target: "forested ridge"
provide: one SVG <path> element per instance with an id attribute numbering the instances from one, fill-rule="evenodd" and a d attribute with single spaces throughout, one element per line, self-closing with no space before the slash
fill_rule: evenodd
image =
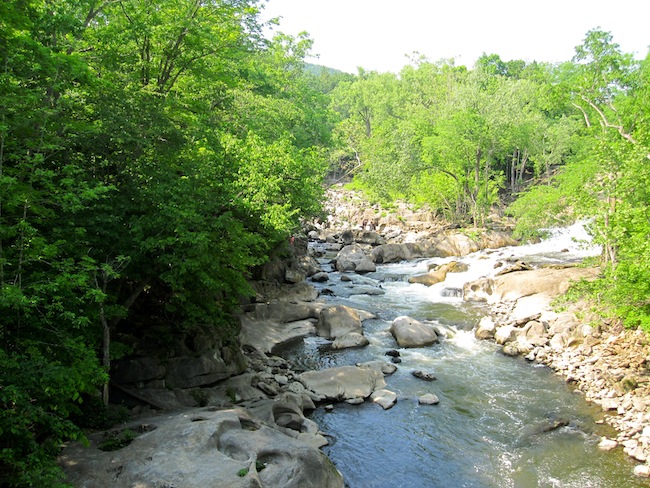
<path id="1" fill-rule="evenodd" d="M 345 174 L 371 197 L 389 203 L 399 198 L 429 208 L 450 221 L 470 226 L 488 226 L 507 203 L 521 237 L 530 237 L 542 227 L 588 218 L 591 231 L 603 248 L 603 278 L 589 286 L 604 312 L 620 318 L 627 326 L 650 328 L 650 222 L 648 186 L 650 182 L 650 57 L 640 63 L 621 51 L 607 32 L 589 31 L 572 60 L 560 65 L 501 60 L 498 55 L 483 55 L 472 68 L 416 58 L 398 74 L 359 71 L 355 76 L 329 70 L 304 69 L 311 42 L 307 36 L 265 36 L 257 0 L 77 0 L 7 0 L 0 4 L 0 486 L 55 486 L 60 474 L 53 460 L 63 441 L 82 437 L 82 428 L 99 426 L 104 420 L 111 359 L 130 354 L 129 344 L 120 342 L 120 329 L 163 346 L 180 331 L 198 325 L 218 328 L 225 342 L 236 342 L 237 323 L 233 316 L 249 290 L 250 271 L 280 250 L 306 219 L 318 216 L 326 173 Z"/>

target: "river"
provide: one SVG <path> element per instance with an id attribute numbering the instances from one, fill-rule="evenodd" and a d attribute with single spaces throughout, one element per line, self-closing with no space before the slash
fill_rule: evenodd
<path id="1" fill-rule="evenodd" d="M 470 266 L 468 272 L 449 274 L 446 282 L 430 287 L 406 282 L 409 276 L 425 272 L 429 263 L 443 263 L 452 259 L 427 259 L 379 266 L 376 272 L 365 275 L 350 275 L 351 282 L 342 281 L 340 274 L 327 267 L 332 255 L 325 255 L 321 263 L 330 275 L 330 280 L 318 286 L 332 304 L 342 304 L 375 313 L 379 318 L 364 322 L 364 332 L 371 345 L 361 349 L 330 351 L 328 341 L 314 337 L 299 340 L 279 351 L 297 370 L 316 369 L 357 363 L 386 357 L 386 351 L 398 348 L 388 329 L 392 320 L 401 314 L 436 323 L 446 336 L 438 344 L 425 348 L 399 349 L 402 359 L 397 372 L 386 378 L 388 389 L 398 394 L 398 403 L 388 411 L 368 401 L 360 405 L 336 404 L 330 413 L 321 406 L 311 416 L 331 440 L 324 450 L 344 476 L 349 488 L 442 487 L 581 487 L 615 488 L 650 486 L 648 482 L 632 475 L 634 464 L 620 449 L 605 453 L 596 447 L 602 435 L 616 436 L 602 421 L 604 414 L 546 367 L 502 355 L 495 343 L 475 340 L 472 330 L 486 310 L 479 305 L 464 302 L 459 290 L 464 282 L 495 272 L 495 263 L 521 260 L 538 263 L 559 263 L 579 261 L 599 251 L 575 241 L 576 237 L 586 237 L 580 226 L 556 233 L 543 243 L 477 253 L 458 259 Z M 418 398 L 425 393 L 433 393 L 441 399 L 439 405 L 418 405 Z M 438 380 L 429 382 L 413 377 L 413 369 L 434 373 Z"/>

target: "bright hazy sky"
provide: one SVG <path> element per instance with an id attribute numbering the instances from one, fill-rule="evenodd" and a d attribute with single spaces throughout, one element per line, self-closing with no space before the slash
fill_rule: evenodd
<path id="1" fill-rule="evenodd" d="M 433 61 L 454 57 L 457 65 L 471 66 L 482 53 L 497 53 L 503 60 L 522 59 L 529 61 L 559 62 L 571 60 L 576 45 L 581 44 L 588 30 L 598 27 L 611 33 L 624 53 L 633 53 L 638 60 L 646 56 L 650 42 L 650 0 L 268 0 L 261 18 L 282 17 L 280 25 L 274 30 L 293 35 L 306 30 L 314 41 L 313 53 L 320 57 L 307 61 L 353 73 L 360 67 L 369 70 L 398 72 L 408 61 L 407 56 L 416 51 Z"/>

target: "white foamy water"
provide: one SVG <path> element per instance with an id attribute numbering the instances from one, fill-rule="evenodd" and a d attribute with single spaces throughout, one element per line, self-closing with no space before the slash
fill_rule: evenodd
<path id="1" fill-rule="evenodd" d="M 445 281 L 429 287 L 421 285 L 416 285 L 407 293 L 427 300 L 440 301 L 454 303 L 462 300 L 462 296 L 444 296 L 444 291 L 450 289 L 462 289 L 464 284 L 484 277 L 490 277 L 516 262 L 522 261 L 534 265 L 571 263 L 580 262 L 586 258 L 597 256 L 601 253 L 601 247 L 591 243 L 591 239 L 585 228 L 585 222 L 579 222 L 569 227 L 548 230 L 549 237 L 538 243 L 506 247 L 493 250 L 482 250 L 463 257 L 433 258 L 416 262 L 406 262 L 393 265 L 388 265 L 390 270 L 396 274 L 412 275 L 426 273 L 429 266 L 445 264 L 454 260 L 468 265 L 468 271 L 457 273 L 448 273 Z"/>

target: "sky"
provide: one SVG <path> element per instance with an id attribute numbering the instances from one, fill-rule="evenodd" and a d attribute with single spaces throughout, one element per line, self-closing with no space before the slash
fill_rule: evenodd
<path id="1" fill-rule="evenodd" d="M 263 20 L 281 16 L 280 24 L 274 31 L 294 35 L 306 30 L 314 42 L 312 53 L 319 55 L 306 61 L 355 74 L 359 66 L 368 71 L 397 72 L 409 62 L 409 56 L 416 52 L 433 61 L 454 58 L 455 64 L 471 67 L 482 54 L 497 54 L 505 61 L 516 59 L 554 63 L 569 61 L 589 30 L 595 28 L 610 32 L 622 51 L 642 60 L 647 54 L 650 43 L 650 0 L 392 0 L 268 0 L 261 16 Z"/>

